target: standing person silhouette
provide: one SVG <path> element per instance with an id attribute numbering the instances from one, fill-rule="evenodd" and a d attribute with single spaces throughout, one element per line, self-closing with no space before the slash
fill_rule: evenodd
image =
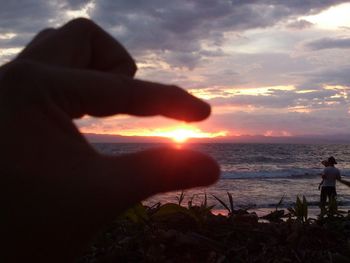
<path id="1" fill-rule="evenodd" d="M 322 182 L 320 201 L 321 212 L 324 211 L 327 199 L 327 197 L 329 202 L 332 198 L 335 198 L 337 194 L 336 189 L 336 180 L 340 180 L 341 179 L 340 174 L 340 170 L 334 166 L 337 164 L 337 163 L 334 157 L 332 156 L 327 159 L 327 165 L 324 169 L 322 176 L 323 181 Z"/>
<path id="2" fill-rule="evenodd" d="M 322 162 L 321 160 L 321 164 L 325 166 L 326 167 L 330 166 L 329 165 L 327 160 L 323 160 Z M 321 189 L 322 186 L 324 181 L 323 177 L 320 183 L 319 182 L 318 190 L 322 190 Z"/>
<path id="3" fill-rule="evenodd" d="M 210 106 L 178 87 L 134 79 L 136 65 L 133 59 L 119 43 L 92 21 L 85 19 L 76 19 L 57 29 L 46 29 L 39 33 L 15 59 L 0 68 L 0 166 L 0 241 L 1 247 L 0 262 L 73 262 L 80 256 L 96 233 L 112 222 L 117 215 L 133 204 L 159 192 L 209 185 L 218 179 L 219 167 L 211 157 L 191 150 L 162 148 L 117 157 L 98 154 L 87 142 L 73 124 L 72 120 L 87 115 L 99 117 L 122 113 L 138 116 L 149 116 L 160 115 L 189 122 L 203 120 L 210 115 Z"/>

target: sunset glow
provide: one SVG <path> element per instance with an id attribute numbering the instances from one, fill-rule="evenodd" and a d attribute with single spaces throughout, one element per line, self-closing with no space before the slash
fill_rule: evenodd
<path id="1" fill-rule="evenodd" d="M 186 141 L 187 141 L 188 138 L 193 137 L 197 135 L 196 133 L 190 130 L 182 129 L 176 129 L 178 130 L 171 131 L 166 134 L 165 133 L 165 137 L 169 137 L 174 140 L 174 141 L 178 143 L 182 143 Z"/>
<path id="2" fill-rule="evenodd" d="M 143 136 L 165 137 L 171 139 L 175 142 L 179 143 L 183 143 L 187 141 L 188 139 L 193 138 L 212 138 L 226 135 L 226 131 L 214 132 L 216 133 L 204 132 L 202 131 L 198 128 L 192 126 L 182 125 L 183 126 L 179 126 L 170 128 L 161 129 L 157 129 L 147 134 L 143 134 L 142 136 Z"/>
<path id="3" fill-rule="evenodd" d="M 211 138 L 224 135 L 224 133 L 214 134 L 203 132 L 196 128 L 188 127 L 178 127 L 180 128 L 171 129 L 163 131 L 154 132 L 151 136 L 161 137 L 165 137 L 169 138 L 178 143 L 182 143 L 186 141 L 191 138 Z"/>
<path id="4" fill-rule="evenodd" d="M 100 125 L 96 125 L 93 127 L 88 127 L 80 128 L 81 133 L 94 134 L 100 134 L 119 135 L 129 137 L 156 137 L 167 138 L 177 143 L 183 143 L 187 141 L 192 138 L 199 139 L 223 137 L 229 135 L 229 132 L 225 130 L 204 130 L 194 125 L 185 123 L 176 125 L 172 124 L 168 124 L 159 125 L 162 127 L 151 127 L 151 122 L 144 123 L 144 125 L 150 127 L 146 129 L 142 128 L 124 129 L 120 130 L 118 126 L 115 126 L 115 130 L 111 131 L 113 124 L 116 120 L 113 118 L 103 120 L 105 121 Z M 104 128 L 103 123 L 108 125 L 108 131 Z M 88 121 L 90 119 L 84 119 Z"/>
<path id="5" fill-rule="evenodd" d="M 146 118 L 129 115 L 125 112 L 104 118 L 97 118 L 87 115 L 80 119 L 75 119 L 74 123 L 82 133 L 93 134 L 116 141 L 145 141 L 176 142 L 213 141 L 237 141 L 237 137 L 251 136 L 263 141 L 268 137 L 288 137 L 320 135 L 333 139 L 350 130 L 350 62 L 350 1 L 192 1 L 188 4 L 182 0 L 156 2 L 143 0 L 135 6 L 126 1 L 87 1 L 42 1 L 36 5 L 23 5 L 16 1 L 2 1 L 3 22 L 0 26 L 0 66 L 11 61 L 43 27 L 58 28 L 74 18 L 83 17 L 91 19 L 125 47 L 137 65 L 136 79 L 178 86 L 211 105 L 211 115 L 202 122 L 184 123 L 166 118 L 161 114 Z M 208 24 L 208 17 L 215 22 Z M 34 24 L 32 17 L 37 17 Z"/>

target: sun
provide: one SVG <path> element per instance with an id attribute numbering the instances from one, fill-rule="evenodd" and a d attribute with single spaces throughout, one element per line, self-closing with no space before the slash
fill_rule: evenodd
<path id="1" fill-rule="evenodd" d="M 222 136 L 226 135 L 226 132 L 220 132 L 214 133 L 204 132 L 199 129 L 199 128 L 188 125 L 183 125 L 179 126 L 171 127 L 168 128 L 155 131 L 152 134 L 152 136 L 156 136 L 165 137 L 170 139 L 174 141 L 175 143 L 180 144 L 187 142 L 189 139 L 194 138 L 213 138 L 218 136 Z"/>
<path id="2" fill-rule="evenodd" d="M 170 131 L 169 130 L 168 137 L 171 138 L 174 142 L 178 143 L 182 143 L 186 142 L 189 138 L 198 138 L 198 134 L 195 131 L 187 129 L 181 128 Z"/>

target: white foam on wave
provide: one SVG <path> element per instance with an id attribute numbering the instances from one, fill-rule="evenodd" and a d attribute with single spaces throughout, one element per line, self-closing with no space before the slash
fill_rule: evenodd
<path id="1" fill-rule="evenodd" d="M 297 168 L 293 169 L 278 170 L 266 171 L 222 171 L 222 178 L 233 179 L 254 179 L 258 178 L 262 179 L 266 178 L 288 178 L 292 179 L 309 178 L 315 178 L 320 177 L 322 170 L 314 169 L 302 169 Z"/>

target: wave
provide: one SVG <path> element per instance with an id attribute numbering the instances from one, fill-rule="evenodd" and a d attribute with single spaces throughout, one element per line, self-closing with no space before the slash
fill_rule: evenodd
<path id="1" fill-rule="evenodd" d="M 293 179 L 305 179 L 320 178 L 321 174 L 322 174 L 322 170 L 312 169 L 306 169 L 296 168 L 294 169 L 284 169 L 280 170 L 262 171 L 246 171 L 242 170 L 232 171 L 222 171 L 221 179 L 280 179 L 284 178 Z M 342 172 L 342 176 L 346 177 L 350 177 L 350 170 L 346 170 Z"/>
<path id="2" fill-rule="evenodd" d="M 277 156 L 273 157 L 267 156 L 242 156 L 241 158 L 237 157 L 236 158 L 237 162 L 240 163 L 244 162 L 245 163 L 254 163 L 261 164 L 259 163 L 268 164 L 290 164 L 290 163 L 298 161 L 297 159 L 293 161 L 289 155 L 287 159 L 285 156 Z"/>
<path id="3" fill-rule="evenodd" d="M 254 209 L 254 210 L 258 209 L 267 208 L 271 208 L 271 210 L 275 209 L 277 205 L 277 203 L 258 203 L 256 204 L 240 204 L 234 205 L 235 209 L 241 208 L 244 209 Z M 285 209 L 296 206 L 294 201 L 285 201 L 280 205 L 279 204 L 278 209 Z M 350 207 L 350 201 L 344 200 L 340 201 L 338 201 L 338 206 L 343 207 Z M 318 200 L 316 201 L 307 201 L 308 207 L 317 207 L 319 206 L 319 202 Z M 223 208 L 220 204 L 216 204 L 215 206 L 216 210 L 218 208 Z"/>
<path id="4" fill-rule="evenodd" d="M 350 175 L 350 145 L 305 145 L 283 144 L 189 144 L 188 147 L 194 150 L 206 153 L 212 156 L 217 160 L 221 167 L 223 179 L 258 179 L 281 178 L 295 179 L 320 178 L 322 170 L 321 160 L 331 155 L 336 156 L 339 164 L 338 166 L 341 170 L 343 175 Z M 119 155 L 131 153 L 162 146 L 158 144 L 117 144 L 103 143 L 101 144 L 94 144 L 95 149 L 103 154 Z"/>
<path id="5" fill-rule="evenodd" d="M 314 170 L 304 169 L 285 169 L 287 170 L 283 170 L 261 171 L 241 171 L 243 170 L 235 171 L 223 171 L 222 174 L 222 178 L 225 179 L 255 179 L 284 178 L 296 179 L 305 178 L 315 178 L 320 177 L 320 173 L 319 171 L 315 172 Z"/>

